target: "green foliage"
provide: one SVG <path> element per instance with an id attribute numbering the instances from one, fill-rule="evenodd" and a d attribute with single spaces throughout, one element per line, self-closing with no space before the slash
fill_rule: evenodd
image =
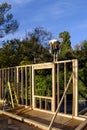
<path id="1" fill-rule="evenodd" d="M 48 47 L 49 43 L 49 41 L 52 37 L 52 34 L 44 29 L 45 28 L 39 27 L 35 27 L 37 28 L 34 28 L 33 32 L 29 32 L 27 38 L 35 38 L 38 43 L 45 46 L 46 47 Z"/>
<path id="2" fill-rule="evenodd" d="M 40 63 L 52 61 L 52 56 L 50 55 L 48 46 L 42 45 L 41 42 L 42 40 L 44 44 L 45 39 L 47 41 L 48 41 L 50 37 L 49 33 L 44 32 L 41 28 L 37 28 L 33 31 L 35 32 L 30 33 L 26 38 L 21 41 L 17 39 L 12 40 L 5 42 L 3 42 L 3 45 L 1 49 L 0 50 L 0 67 L 6 67 L 22 65 L 36 63 Z M 74 58 L 78 59 L 79 72 L 78 73 L 79 80 L 78 84 L 79 88 L 79 98 L 87 98 L 87 42 L 86 40 L 81 43 L 80 45 L 76 45 L 76 46 L 75 50 L 72 50 L 71 45 L 69 32 L 63 31 L 65 32 L 60 33 L 59 36 L 62 40 L 61 47 L 61 51 L 59 55 L 59 60 L 73 59 Z M 45 72 L 41 71 L 36 72 L 35 81 L 36 79 L 36 85 L 35 94 L 46 96 L 51 96 L 52 87 L 51 84 L 51 74 L 50 72 L 46 70 Z M 61 66 L 60 69 L 61 73 L 60 74 L 60 83 L 61 95 L 64 89 L 64 81 L 63 66 Z M 67 66 L 69 72 L 67 72 L 67 83 L 69 79 L 71 73 L 70 66 Z M 71 88 L 68 92 L 68 94 L 72 93 L 72 92 Z M 7 18 L 10 19 L 9 17 L 13 17 L 11 15 Z"/>
<path id="3" fill-rule="evenodd" d="M 5 42 L 3 42 L 3 46 L 0 50 L 0 67 L 8 67 L 22 65 L 36 63 L 41 63 L 49 61 L 52 61 L 52 57 L 49 52 L 48 48 L 43 46 L 42 44 L 39 44 L 35 36 L 34 35 L 28 38 L 26 38 L 21 41 L 17 39 L 11 40 L 9 40 Z M 39 32 L 39 36 L 40 38 L 40 34 Z M 42 31 L 43 33 L 43 30 Z M 42 33 L 41 34 L 42 36 Z"/>
<path id="4" fill-rule="evenodd" d="M 71 46 L 70 36 L 69 32 L 65 31 L 59 34 L 59 38 L 62 38 L 62 42 L 61 45 L 62 43 L 61 47 L 61 51 L 59 57 L 59 59 L 63 60 L 68 59 L 72 59 L 73 58 L 73 54 Z"/>
<path id="5" fill-rule="evenodd" d="M 35 83 L 35 87 L 36 85 L 35 91 L 35 95 L 44 96 L 49 96 L 50 97 L 52 93 L 52 78 L 51 71 L 49 70 L 38 70 L 37 72 L 36 70 Z"/>
<path id="6" fill-rule="evenodd" d="M 81 50 L 86 51 L 87 51 L 87 41 L 86 40 L 82 42 L 81 46 Z"/>
<path id="7" fill-rule="evenodd" d="M 15 32 L 18 28 L 19 25 L 17 21 L 13 19 L 13 15 L 10 13 L 9 12 L 10 8 L 11 10 L 11 5 L 5 2 L 5 3 L 0 4 L 0 38 L 4 37 L 5 35 L 6 34 Z"/>
<path id="8" fill-rule="evenodd" d="M 19 64 L 20 60 L 19 61 L 20 57 L 19 58 L 18 53 L 19 43 L 18 45 L 19 40 L 14 39 L 16 40 L 7 41 L 7 43 L 3 43 L 3 47 L 0 51 L 0 67 L 8 67 L 15 66 Z"/>
<path id="9" fill-rule="evenodd" d="M 64 83 L 66 79 L 66 85 L 69 81 L 70 77 L 72 73 L 72 68 L 70 63 L 68 64 L 67 62 L 66 69 L 66 77 L 64 74 L 64 65 L 62 63 L 60 66 L 59 78 L 60 90 L 60 94 L 62 95 L 64 91 L 65 86 L 66 87 Z M 69 88 L 67 94 L 72 94 L 72 81 L 69 86 Z"/>
<path id="10" fill-rule="evenodd" d="M 78 83 L 79 89 L 79 98 L 81 98 L 85 99 L 87 96 L 87 71 L 86 69 L 86 73 L 83 67 L 82 69 L 79 69 L 79 79 Z"/>
<path id="11" fill-rule="evenodd" d="M 86 99 L 87 97 L 87 41 L 86 40 L 84 41 L 79 45 L 76 45 L 75 47 L 74 54 L 75 58 L 79 59 L 78 60 L 78 64 L 79 68 L 77 69 L 79 69 L 78 74 L 79 79 L 78 83 L 79 89 L 79 98 L 81 98 Z"/>
<path id="12" fill-rule="evenodd" d="M 38 27 L 34 29 L 33 32 L 29 32 L 25 39 L 24 39 L 21 41 L 17 39 L 10 40 L 3 43 L 3 47 L 0 50 L 0 66 L 1 68 L 15 66 L 27 64 L 38 63 L 40 63 L 52 61 L 52 57 L 49 53 L 49 48 L 48 44 L 50 39 L 52 38 L 52 34 L 49 32 L 40 27 Z M 61 38 L 62 39 L 60 55 L 59 56 L 59 60 L 73 59 L 74 58 L 78 59 L 79 65 L 79 74 L 78 72 L 79 80 L 78 84 L 79 88 L 79 98 L 86 98 L 87 96 L 87 42 L 85 39 L 80 45 L 76 45 L 76 49 L 74 50 L 72 50 L 70 38 L 71 38 L 69 32 L 65 31 L 59 34 L 59 38 Z M 17 21 L 15 19 L 14 21 L 13 15 L 14 14 L 10 13 L 11 7 L 11 5 L 5 2 L 6 3 L 0 4 L 0 38 L 4 37 L 7 34 L 15 32 L 18 29 L 19 25 Z M 36 75 L 36 88 L 35 93 L 40 95 L 47 96 L 51 96 L 52 87 L 51 84 L 51 75 L 49 72 L 45 71 L 45 74 L 43 71 L 39 71 Z M 63 71 L 61 71 L 60 77 L 61 77 L 60 82 L 61 86 L 60 84 L 61 92 L 62 92 L 64 88 L 64 78 Z M 70 75 L 70 71 L 68 74 L 67 72 L 67 79 L 68 79 Z M 69 92 L 70 93 L 71 89 Z"/>

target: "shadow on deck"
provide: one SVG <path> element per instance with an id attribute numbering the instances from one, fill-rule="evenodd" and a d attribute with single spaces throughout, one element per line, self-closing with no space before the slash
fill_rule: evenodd
<path id="1" fill-rule="evenodd" d="M 12 110 L 2 111 L 2 114 L 6 115 L 10 117 L 21 121 L 21 122 L 25 122 L 26 123 L 31 124 L 38 127 L 39 128 L 45 130 L 47 130 L 48 127 L 52 118 L 54 113 L 40 111 L 38 110 L 32 110 L 31 108 L 27 107 L 28 108 L 22 107 L 18 107 L 20 108 L 16 108 Z M 55 130 L 68 130 L 66 129 L 71 130 L 73 130 L 83 122 L 83 120 L 82 119 L 78 117 L 79 118 L 75 118 L 69 115 L 67 115 L 60 113 L 62 114 L 58 114 L 52 126 L 52 129 Z"/>

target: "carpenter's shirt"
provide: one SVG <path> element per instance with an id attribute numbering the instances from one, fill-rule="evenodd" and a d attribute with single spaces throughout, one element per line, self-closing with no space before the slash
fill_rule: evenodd
<path id="1" fill-rule="evenodd" d="M 49 41 L 49 45 L 50 43 L 55 44 L 53 43 L 59 41 L 57 39 L 53 39 Z"/>

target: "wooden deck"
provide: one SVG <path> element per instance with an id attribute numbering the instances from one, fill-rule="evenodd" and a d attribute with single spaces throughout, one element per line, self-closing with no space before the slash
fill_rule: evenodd
<path id="1" fill-rule="evenodd" d="M 36 127 L 35 126 L 31 124 L 27 124 L 19 121 L 11 118 L 8 116 L 6 116 L 2 114 L 0 114 L 0 130 L 42 130 L 40 128 Z"/>
<path id="2" fill-rule="evenodd" d="M 22 122 L 28 123 L 29 125 L 33 125 L 37 127 L 38 129 L 39 130 L 47 130 L 49 125 L 54 113 L 40 111 L 38 110 L 33 110 L 28 107 L 28 108 L 23 107 L 19 107 L 19 108 L 12 110 L 7 111 L 3 111 L 2 114 L 9 116 L 11 118 L 13 118 L 21 121 Z M 73 130 L 83 122 L 84 121 L 80 119 L 82 118 L 71 118 L 73 117 L 69 115 L 59 114 L 58 114 L 52 126 L 52 129 L 55 130 Z M 34 129 L 36 130 L 36 128 Z M 32 130 L 34 130 L 33 128 Z"/>

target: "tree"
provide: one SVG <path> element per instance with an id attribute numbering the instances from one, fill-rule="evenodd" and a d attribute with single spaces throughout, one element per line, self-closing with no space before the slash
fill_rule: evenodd
<path id="1" fill-rule="evenodd" d="M 10 67 L 14 66 L 19 65 L 19 64 L 21 60 L 20 55 L 19 57 L 19 53 L 20 41 L 17 39 L 13 39 L 15 40 L 7 40 L 7 42 L 5 42 L 4 41 L 3 46 L 0 50 L 0 67 L 3 67 L 1 68 L 6 67 Z"/>
<path id="2" fill-rule="evenodd" d="M 82 98 L 87 98 L 87 42 L 85 39 L 83 42 L 78 45 L 75 46 L 75 48 L 74 52 L 75 58 L 79 59 L 78 60 L 78 64 L 79 68 L 78 73 L 79 80 L 78 84 L 79 88 L 79 97 Z"/>
<path id="3" fill-rule="evenodd" d="M 85 39 L 81 44 L 81 50 L 86 51 L 87 51 L 87 41 Z"/>
<path id="4" fill-rule="evenodd" d="M 81 68 L 85 66 L 87 59 L 87 41 L 85 39 L 83 42 L 78 45 L 75 46 L 75 48 L 74 52 L 75 58 L 77 58 L 79 62 L 79 67 Z"/>
<path id="5" fill-rule="evenodd" d="M 72 57 L 72 50 L 71 45 L 70 36 L 69 32 L 65 31 L 63 33 L 62 31 L 59 35 L 59 38 L 62 38 L 62 44 L 61 42 L 62 45 L 61 46 L 60 59 L 64 60 L 65 59 L 71 59 Z"/>
<path id="6" fill-rule="evenodd" d="M 19 25 L 17 21 L 13 19 L 13 15 L 10 13 L 9 12 L 10 8 L 11 10 L 11 5 L 7 3 L 3 3 L 1 4 L 0 5 L 0 38 L 4 37 L 6 33 L 7 34 L 12 33 L 16 31 L 17 30 Z"/>
<path id="7" fill-rule="evenodd" d="M 28 33 L 28 36 L 29 38 L 34 37 L 37 41 L 38 43 L 46 47 L 48 47 L 49 40 L 52 38 L 52 34 L 44 29 L 45 28 L 40 27 L 36 27 L 36 29 L 35 27 L 33 31 Z"/>
<path id="8" fill-rule="evenodd" d="M 21 49 L 22 55 L 21 53 L 23 60 L 22 62 L 24 62 L 26 58 L 24 57 L 26 56 L 28 61 L 31 63 L 40 63 L 50 61 L 52 60 L 52 58 L 50 54 L 48 49 L 41 44 L 38 43 L 37 39 L 33 36 L 31 36 L 30 39 L 24 39 L 21 43 Z"/>
<path id="9" fill-rule="evenodd" d="M 6 41 L 8 42 L 4 42 L 2 48 L 0 50 L 0 67 L 9 67 L 21 65 L 36 63 L 40 63 L 50 61 L 52 60 L 52 58 L 50 54 L 48 49 L 44 47 L 40 44 L 37 41 L 34 37 L 31 37 L 31 39 L 25 39 L 21 41 L 17 39 L 11 40 Z"/>

